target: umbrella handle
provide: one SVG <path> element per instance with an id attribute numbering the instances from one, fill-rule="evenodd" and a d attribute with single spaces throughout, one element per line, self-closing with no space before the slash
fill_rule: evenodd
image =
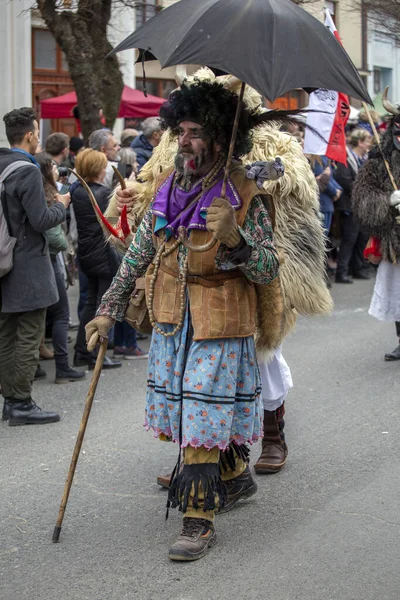
<path id="1" fill-rule="evenodd" d="M 241 85 L 237 107 L 233 126 L 231 139 L 225 169 L 223 182 L 222 186 L 221 197 L 225 198 L 227 182 L 230 170 L 236 139 L 240 117 L 240 114 L 243 103 L 243 99 L 246 83 L 242 81 Z"/>

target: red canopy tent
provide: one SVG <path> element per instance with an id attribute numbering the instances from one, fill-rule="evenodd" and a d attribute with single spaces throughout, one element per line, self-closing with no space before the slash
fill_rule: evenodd
<path id="1" fill-rule="evenodd" d="M 142 91 L 125 86 L 122 93 L 120 107 L 118 117 L 123 118 L 145 118 L 158 115 L 159 109 L 166 100 L 152 95 L 145 97 Z M 77 99 L 76 92 L 74 91 L 58 97 L 42 100 L 40 104 L 41 108 L 41 119 L 72 118 L 72 108 L 77 105 Z"/>

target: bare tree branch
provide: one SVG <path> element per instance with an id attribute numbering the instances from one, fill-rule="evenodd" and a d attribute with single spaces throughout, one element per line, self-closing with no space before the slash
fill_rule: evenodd
<path id="1" fill-rule="evenodd" d="M 391 33 L 396 39 L 400 39 L 400 0 L 356 0 L 354 6 L 354 10 L 363 11 L 366 13 L 368 20 L 378 26 L 378 28 L 385 32 Z"/>
<path id="2" fill-rule="evenodd" d="M 116 57 L 107 57 L 112 48 L 107 36 L 107 30 L 113 6 L 119 4 L 122 0 L 37 0 L 37 5 L 43 20 L 65 54 L 68 64 L 70 74 L 77 94 L 80 119 L 83 134 L 86 139 L 93 130 L 101 127 L 100 118 L 100 108 L 104 112 L 107 127 L 112 127 L 118 112 L 123 86 L 122 74 Z"/>

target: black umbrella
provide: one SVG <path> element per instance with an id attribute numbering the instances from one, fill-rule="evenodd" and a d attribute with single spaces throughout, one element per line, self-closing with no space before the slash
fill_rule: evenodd
<path id="1" fill-rule="evenodd" d="M 163 67 L 184 64 L 194 64 L 205 65 L 233 75 L 250 85 L 271 101 L 294 88 L 323 88 L 339 91 L 372 104 L 371 99 L 355 67 L 344 49 L 322 23 L 289 0 L 181 0 L 162 11 L 136 30 L 114 49 L 113 53 L 132 48 L 142 49 L 145 58 L 157 58 Z"/>

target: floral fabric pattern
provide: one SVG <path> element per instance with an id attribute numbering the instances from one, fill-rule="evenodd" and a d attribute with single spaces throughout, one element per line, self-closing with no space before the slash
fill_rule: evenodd
<path id="1" fill-rule="evenodd" d="M 173 337 L 166 338 L 154 330 L 149 354 L 148 385 L 144 426 L 154 431 L 155 437 L 169 438 L 179 443 L 180 422 L 182 417 L 181 446 L 187 446 L 226 449 L 232 440 L 239 445 L 256 442 L 262 434 L 262 411 L 261 384 L 253 337 L 196 341 L 192 341 L 189 312 L 187 311 L 183 329 Z M 173 330 L 173 325 L 163 324 L 163 330 L 168 331 Z"/>
<path id="2" fill-rule="evenodd" d="M 232 440 L 239 445 L 254 442 L 262 435 L 262 413 L 261 384 L 253 337 L 193 341 L 190 310 L 187 305 L 183 329 L 170 338 L 153 331 L 148 364 L 148 383 L 144 426 L 154 431 L 154 437 L 169 438 L 186 446 L 226 449 Z M 271 223 L 261 198 L 257 196 L 252 201 L 240 232 L 247 245 L 246 261 L 238 265 L 235 261 L 235 251 L 221 244 L 216 255 L 216 267 L 225 270 L 240 268 L 246 276 L 255 283 L 266 285 L 277 276 L 279 265 L 276 251 L 273 244 Z M 143 219 L 132 242 L 110 287 L 103 297 L 96 315 L 104 315 L 122 321 L 137 278 L 143 277 L 155 254 L 152 230 L 152 213 L 150 209 Z M 188 250 L 180 244 L 177 259 L 182 266 Z M 160 324 L 164 331 L 172 331 L 174 325 Z"/>

